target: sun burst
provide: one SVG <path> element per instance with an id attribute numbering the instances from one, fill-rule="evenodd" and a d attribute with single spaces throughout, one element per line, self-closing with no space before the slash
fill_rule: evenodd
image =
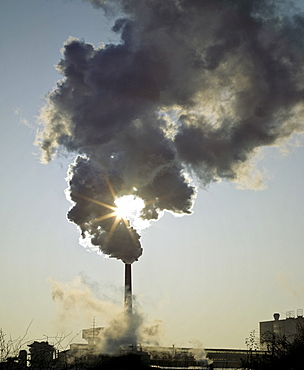
<path id="1" fill-rule="evenodd" d="M 141 219 L 140 217 L 142 209 L 145 207 L 145 203 L 143 199 L 135 195 L 125 195 L 118 198 L 109 180 L 107 180 L 108 187 L 111 194 L 113 198 L 115 206 L 111 205 L 89 197 L 78 194 L 75 196 L 81 198 L 105 208 L 109 209 L 111 212 L 95 218 L 90 221 L 92 223 L 97 223 L 107 219 L 113 219 L 113 222 L 108 233 L 108 238 L 110 238 L 121 223 L 124 223 L 126 227 L 129 231 L 131 238 L 134 239 L 134 235 L 131 226 L 135 228 L 136 230 L 140 230 L 149 226 L 147 221 Z"/>
<path id="2" fill-rule="evenodd" d="M 116 206 L 116 210 L 114 211 L 117 215 L 118 217 L 126 219 L 130 221 L 131 221 L 132 218 L 140 216 L 140 212 L 141 212 L 145 205 L 144 201 L 140 198 L 136 196 L 132 195 L 126 195 L 115 199 L 114 202 Z"/>

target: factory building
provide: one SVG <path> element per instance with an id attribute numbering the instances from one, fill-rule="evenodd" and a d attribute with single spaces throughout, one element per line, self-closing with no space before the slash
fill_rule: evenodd
<path id="1" fill-rule="evenodd" d="M 296 316 L 294 311 L 290 311 L 286 313 L 286 319 L 280 319 L 280 313 L 274 313 L 273 317 L 274 319 L 270 321 L 266 321 L 260 322 L 260 346 L 261 350 L 267 350 L 269 346 L 278 338 L 282 338 L 285 337 L 288 341 L 292 342 L 294 338 L 304 326 L 303 310 L 298 308 Z"/>
<path id="2" fill-rule="evenodd" d="M 95 323 L 93 323 L 93 327 L 88 329 L 83 329 L 82 332 L 82 338 L 86 340 L 89 346 L 98 345 L 100 341 L 102 331 L 104 330 L 104 327 L 95 327 Z"/>
<path id="3" fill-rule="evenodd" d="M 123 349 L 119 349 L 116 354 L 108 355 L 98 353 L 92 344 L 92 337 L 95 337 L 95 332 L 92 336 L 92 331 L 85 329 L 83 335 L 89 336 L 88 340 L 91 344 L 72 343 L 68 350 L 59 351 L 55 350 L 55 347 L 47 342 L 35 342 L 29 345 L 30 352 L 27 361 L 27 355 L 26 351 L 20 351 L 19 357 L 7 359 L 5 362 L 0 362 L 0 370 L 42 370 L 85 369 L 132 369 L 145 370 L 158 368 L 159 369 L 184 369 L 186 370 L 190 368 L 198 370 L 225 369 L 236 369 L 240 368 L 242 361 L 249 357 L 249 350 L 221 349 L 206 349 L 171 347 L 156 347 L 142 346 L 135 348 Z M 258 351 L 253 355 L 258 355 Z"/>
<path id="4" fill-rule="evenodd" d="M 39 370 L 45 368 L 47 368 L 53 363 L 54 359 L 55 350 L 54 346 L 49 344 L 46 340 L 46 342 L 40 342 L 34 341 L 32 344 L 28 345 L 30 353 L 31 363 L 31 369 L 34 370 Z"/>

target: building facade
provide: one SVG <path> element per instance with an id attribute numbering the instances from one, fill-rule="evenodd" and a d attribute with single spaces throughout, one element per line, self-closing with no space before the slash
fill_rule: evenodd
<path id="1" fill-rule="evenodd" d="M 298 310 L 296 316 L 293 310 L 286 313 L 286 319 L 280 319 L 280 314 L 276 313 L 273 315 L 274 319 L 269 321 L 260 322 L 260 348 L 263 350 L 267 350 L 270 344 L 274 342 L 277 338 L 284 338 L 291 342 L 295 339 L 294 338 L 304 326 L 303 310 Z"/>

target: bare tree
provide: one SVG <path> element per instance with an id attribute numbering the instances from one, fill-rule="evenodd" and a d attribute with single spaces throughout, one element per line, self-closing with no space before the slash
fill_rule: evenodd
<path id="1" fill-rule="evenodd" d="M 301 327 L 296 334 L 291 337 L 282 336 L 271 334 L 272 336 L 267 335 L 266 339 L 267 345 L 267 351 L 266 351 L 255 356 L 248 357 L 246 361 L 243 361 L 242 368 L 248 370 L 302 370 L 304 367 L 304 359 L 303 355 L 304 351 L 304 327 Z M 260 339 L 263 343 L 263 338 Z"/>
<path id="2" fill-rule="evenodd" d="M 10 337 L 7 339 L 5 334 L 2 328 L 0 328 L 0 362 L 5 362 L 8 358 L 13 357 L 18 357 L 20 350 L 25 346 L 28 341 L 27 336 L 29 329 L 32 323 L 32 320 L 26 329 L 26 330 L 23 336 L 13 339 Z"/>

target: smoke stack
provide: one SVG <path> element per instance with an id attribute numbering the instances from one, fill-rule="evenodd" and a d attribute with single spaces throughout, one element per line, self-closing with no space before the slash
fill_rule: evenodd
<path id="1" fill-rule="evenodd" d="M 131 312 L 132 310 L 132 288 L 131 269 L 131 264 L 129 264 L 125 263 L 125 291 L 124 304 L 126 309 Z"/>

